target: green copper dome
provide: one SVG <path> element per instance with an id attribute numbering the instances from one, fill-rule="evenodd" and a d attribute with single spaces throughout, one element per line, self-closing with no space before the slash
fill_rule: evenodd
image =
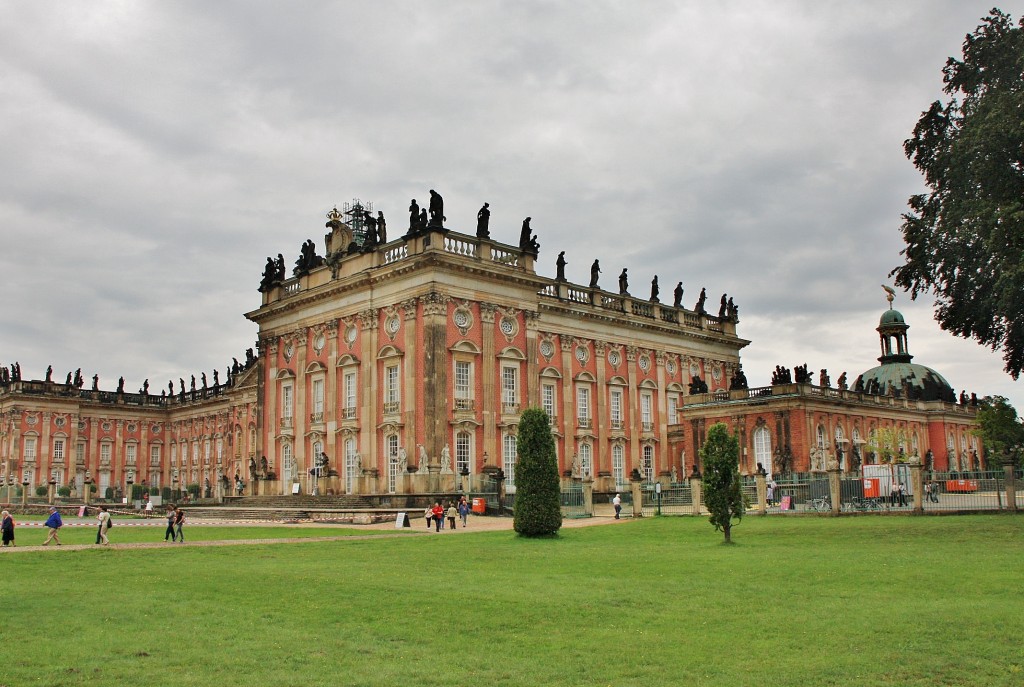
<path id="1" fill-rule="evenodd" d="M 880 319 L 879 326 L 884 327 L 889 325 L 898 324 L 902 325 L 906 323 L 903 316 L 899 311 L 892 309 L 884 311 Z"/>
<path id="2" fill-rule="evenodd" d="M 956 403 L 955 392 L 941 374 L 925 366 L 908 362 L 893 361 L 874 367 L 863 373 L 859 381 L 863 383 L 865 389 L 870 389 L 873 382 L 877 380 L 879 393 L 885 394 L 891 383 L 896 392 L 902 395 L 905 381 L 910 390 L 911 398 L 926 401 L 939 400 Z"/>

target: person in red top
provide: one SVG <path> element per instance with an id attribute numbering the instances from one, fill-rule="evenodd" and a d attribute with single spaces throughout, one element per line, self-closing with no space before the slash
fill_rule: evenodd
<path id="1" fill-rule="evenodd" d="M 443 528 L 444 509 L 439 502 L 435 502 L 432 511 L 434 517 L 435 527 L 435 531 L 438 532 Z"/>

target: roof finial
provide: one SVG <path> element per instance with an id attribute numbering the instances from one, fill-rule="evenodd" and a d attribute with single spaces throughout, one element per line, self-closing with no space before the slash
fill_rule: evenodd
<path id="1" fill-rule="evenodd" d="M 888 301 L 890 310 L 894 308 L 892 305 L 894 300 L 895 294 L 895 290 L 891 287 L 882 283 L 882 287 L 885 291 L 887 295 L 886 297 Z"/>

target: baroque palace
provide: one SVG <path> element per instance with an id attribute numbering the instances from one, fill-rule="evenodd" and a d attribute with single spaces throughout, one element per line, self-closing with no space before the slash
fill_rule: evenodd
<path id="1" fill-rule="evenodd" d="M 385 219 L 357 202 L 328 214 L 324 256 L 307 240 L 291 276 L 286 275 L 282 256 L 268 260 L 260 287 L 262 305 L 245 315 L 259 326 L 257 349 L 228 369 L 224 380 L 171 384 L 158 395 L 145 388 L 136 393 L 85 388 L 79 371 L 64 382 L 22 379 L 18 367 L 0 377 L 0 476 L 5 484 L 70 486 L 80 493 L 87 480 L 104 490 L 143 483 L 151 488 L 197 486 L 218 492 L 280 495 L 290 493 L 429 493 L 481 488 L 500 469 L 513 492 L 518 419 L 525 406 L 542 407 L 552 420 L 560 469 L 567 477 L 592 478 L 596 492 L 613 492 L 635 478 L 676 482 L 700 470 L 699 452 L 708 426 L 722 420 L 740 437 L 742 473 L 752 475 L 760 465 L 771 474 L 818 472 L 837 465 L 850 474 L 878 459 L 876 435 L 884 429 L 896 440 L 895 450 L 938 471 L 980 469 L 983 449 L 971 434 L 976 407 L 933 370 L 910 362 L 905 321 L 890 305 L 880 321 L 881 363 L 847 385 L 845 372 L 834 387 L 823 369 L 816 383 L 806 368 L 777 368 L 771 386 L 748 389 L 738 354 L 749 342 L 737 336 L 738 310 L 724 295 L 717 314 L 706 311 L 704 291 L 693 310 L 682 307 L 680 286 L 671 306 L 660 301 L 656 277 L 649 297 L 631 296 L 625 269 L 614 292 L 601 287 L 597 260 L 588 286 L 566 282 L 561 254 L 555 279 L 537 274 L 538 243 L 525 219 L 518 246 L 491 240 L 487 204 L 479 212 L 475 235 L 444 228 L 443 200 L 432 190 L 429 210 L 412 203 L 408 230 L 389 241 Z"/>

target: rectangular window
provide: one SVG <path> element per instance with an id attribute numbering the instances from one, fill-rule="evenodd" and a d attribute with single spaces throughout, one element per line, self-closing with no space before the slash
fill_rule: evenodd
<path id="1" fill-rule="evenodd" d="M 397 488 L 399 467 L 398 452 L 398 435 L 392 434 L 387 436 L 386 440 L 387 452 L 386 460 L 388 468 L 388 493 L 395 493 Z"/>
<path id="2" fill-rule="evenodd" d="M 667 422 L 671 424 L 675 424 L 678 422 L 677 397 L 673 394 L 668 396 L 667 400 L 668 402 L 668 415 Z"/>
<path id="3" fill-rule="evenodd" d="M 506 486 L 515 488 L 515 470 L 517 459 L 517 436 L 514 434 L 506 434 L 503 438 L 503 468 L 506 478 Z"/>
<path id="4" fill-rule="evenodd" d="M 177 444 L 171 444 L 170 449 L 170 463 L 173 468 L 177 466 Z"/>
<path id="5" fill-rule="evenodd" d="M 586 428 L 590 427 L 590 388 L 587 386 L 577 386 L 577 422 L 579 427 Z"/>
<path id="6" fill-rule="evenodd" d="M 653 398 L 650 393 L 643 393 L 641 396 L 641 419 L 643 431 L 653 431 L 653 418 L 652 414 Z"/>
<path id="7" fill-rule="evenodd" d="M 510 414 L 518 413 L 518 367 L 508 366 L 502 367 L 502 400 L 504 412 Z"/>
<path id="8" fill-rule="evenodd" d="M 218 464 L 222 464 L 223 456 L 223 438 L 218 438 L 216 441 L 216 458 Z"/>
<path id="9" fill-rule="evenodd" d="M 552 384 L 544 384 L 542 387 L 542 407 L 552 421 L 552 422 L 556 419 L 555 406 L 555 386 Z"/>
<path id="10" fill-rule="evenodd" d="M 343 379 L 344 397 L 343 417 L 349 419 L 356 417 L 356 372 L 345 372 Z"/>
<path id="11" fill-rule="evenodd" d="M 347 493 L 353 493 L 357 474 L 357 460 L 356 443 L 354 439 L 348 439 L 345 443 L 345 487 Z"/>
<path id="12" fill-rule="evenodd" d="M 614 431 L 623 429 L 622 409 L 623 392 L 619 389 L 612 389 L 610 395 L 610 415 L 611 427 Z"/>
<path id="13" fill-rule="evenodd" d="M 324 379 L 313 380 L 312 392 L 313 396 L 313 412 L 315 419 L 314 421 L 319 422 L 323 420 L 324 388 Z"/>
<path id="14" fill-rule="evenodd" d="M 204 443 L 204 465 L 210 465 L 211 458 L 212 452 L 212 444 L 210 440 L 206 440 Z"/>
<path id="15" fill-rule="evenodd" d="M 385 386 L 384 413 L 398 413 L 400 410 L 400 399 L 399 368 L 397 365 L 385 367 Z"/>
<path id="16" fill-rule="evenodd" d="M 161 451 L 161 447 L 158 445 L 152 445 L 150 448 L 150 466 L 160 466 Z"/>
<path id="17" fill-rule="evenodd" d="M 65 444 L 64 439 L 54 439 L 53 452 L 53 461 L 59 463 L 64 462 L 65 452 Z"/>
<path id="18" fill-rule="evenodd" d="M 126 444 L 126 465 L 135 465 L 137 458 L 137 444 Z"/>
<path id="19" fill-rule="evenodd" d="M 454 390 L 455 400 L 455 408 L 458 410 L 470 410 L 473 408 L 472 401 L 472 382 L 471 363 L 467 361 L 455 361 L 455 368 Z"/>
<path id="20" fill-rule="evenodd" d="M 84 464 L 85 458 L 85 449 L 86 447 L 85 442 L 78 442 L 76 445 L 76 463 Z"/>
<path id="21" fill-rule="evenodd" d="M 101 464 L 109 465 L 111 460 L 111 443 L 101 443 L 100 456 Z"/>
<path id="22" fill-rule="evenodd" d="M 613 477 L 617 488 L 623 488 L 626 484 L 625 473 L 624 450 L 622 444 L 615 444 L 612 449 L 613 467 Z"/>
<path id="23" fill-rule="evenodd" d="M 471 434 L 464 432 L 460 432 L 456 437 L 456 470 L 458 474 L 469 471 L 471 463 Z"/>
<path id="24" fill-rule="evenodd" d="M 37 445 L 35 437 L 24 437 L 24 460 L 27 462 L 31 461 L 34 462 L 36 458 Z"/>
<path id="25" fill-rule="evenodd" d="M 293 421 L 293 387 L 290 383 L 281 387 L 281 427 L 286 428 L 292 427 Z"/>
<path id="26" fill-rule="evenodd" d="M 192 465 L 194 466 L 198 465 L 199 457 L 199 444 L 197 440 L 192 443 Z"/>

